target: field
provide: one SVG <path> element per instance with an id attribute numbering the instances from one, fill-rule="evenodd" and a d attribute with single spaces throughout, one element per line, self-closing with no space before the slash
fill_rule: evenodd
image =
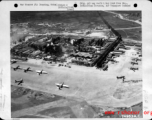
<path id="1" fill-rule="evenodd" d="M 141 20 L 142 14 L 142 12 L 140 11 L 116 11 L 114 12 L 119 13 L 123 15 L 126 14 L 129 19 L 134 20 Z"/>
<path id="2" fill-rule="evenodd" d="M 142 28 L 137 28 L 135 29 L 131 29 L 127 30 L 129 29 L 121 30 L 116 30 L 122 35 L 122 39 L 123 38 L 126 39 L 124 38 L 132 39 L 136 41 L 141 41 L 142 40 L 141 29 Z"/>
<path id="3" fill-rule="evenodd" d="M 12 91 L 12 95 L 11 93 L 12 99 L 11 110 L 13 111 L 12 113 L 12 117 L 15 118 L 46 118 L 50 117 L 57 118 L 82 118 L 95 118 L 93 117 L 99 118 L 103 117 L 104 118 L 108 117 L 115 118 L 117 117 L 118 118 L 122 116 L 120 114 L 118 115 L 117 111 L 123 111 L 122 108 L 103 107 L 101 108 L 94 106 L 89 105 L 85 100 L 72 99 L 59 96 L 49 93 L 42 92 L 25 88 L 23 87 L 14 86 L 12 85 L 11 87 Z M 131 107 L 133 111 L 140 111 L 139 117 L 143 116 L 142 115 L 142 102 Z M 104 114 L 104 110 L 110 110 L 110 109 L 117 112 L 116 113 L 115 115 L 106 115 Z M 127 108 L 125 110 L 127 111 L 131 111 Z"/>
<path id="4" fill-rule="evenodd" d="M 42 12 L 44 11 L 38 12 L 31 12 L 22 11 L 15 13 L 17 12 L 13 11 L 11 13 L 11 25 L 12 23 L 11 30 L 11 40 L 13 41 L 17 41 L 22 38 L 29 35 L 31 33 L 39 34 L 43 34 L 55 32 L 65 32 L 63 31 L 73 32 L 77 30 L 81 31 L 82 30 L 90 30 L 94 29 L 99 26 L 102 26 L 103 28 L 107 28 L 105 24 L 103 22 L 101 18 L 101 16 L 105 18 L 113 28 L 124 28 L 141 27 L 141 25 L 137 24 L 138 23 L 127 21 L 113 16 L 115 16 L 115 15 L 111 13 L 109 13 L 102 11 L 78 11 L 60 12 Z M 20 25 L 23 23 L 28 23 L 24 25 Z M 98 12 L 101 14 L 99 16 Z"/>
<path id="5" fill-rule="evenodd" d="M 15 67 L 19 65 L 22 68 L 30 67 L 32 71 L 25 72 L 22 70 L 15 70 L 11 68 L 11 113 L 13 118 L 62 118 L 90 118 L 123 117 L 117 114 L 113 115 L 105 115 L 104 111 L 120 111 L 125 110 L 130 111 L 130 109 L 142 112 L 142 60 L 137 62 L 137 65 L 132 65 L 131 62 L 135 62 L 132 58 L 139 58 L 139 54 L 143 54 L 138 51 L 137 50 L 136 46 L 126 46 L 128 50 L 122 49 L 125 52 L 119 56 L 112 58 L 116 63 L 111 61 L 107 62 L 108 68 L 107 72 L 100 68 L 81 66 L 70 63 L 71 68 L 63 66 L 59 66 L 60 62 L 50 64 L 46 61 L 39 59 L 29 58 L 28 61 L 19 61 L 11 65 L 11 67 Z M 101 38 L 105 36 L 108 38 L 110 34 L 110 30 L 102 20 L 101 16 L 122 36 L 122 40 L 130 42 L 135 41 L 141 43 L 142 37 L 141 23 L 131 20 L 127 20 L 120 15 L 125 13 L 114 11 L 117 13 L 106 11 L 68 11 L 64 12 L 60 11 L 49 12 L 43 11 L 36 12 L 22 11 L 19 12 L 11 11 L 11 44 L 20 43 L 24 41 L 27 36 L 39 36 L 37 34 L 45 35 L 50 34 L 57 35 L 62 34 L 62 36 L 70 37 L 70 39 L 76 39 L 84 37 L 86 41 L 97 37 Z M 64 84 L 69 86 L 69 88 L 62 88 L 61 90 L 56 86 L 56 82 L 62 84 L 64 81 Z M 47 74 L 38 75 L 35 70 L 42 70 L 47 71 Z M 14 80 L 20 80 L 21 78 L 25 81 L 20 87 Z M 116 77 L 125 76 L 125 81 Z M 135 71 L 131 70 L 132 67 L 139 69 Z M 65 49 L 63 44 L 64 53 L 67 50 Z M 100 30 L 95 30 L 98 26 Z M 141 113 L 138 117 L 142 117 Z M 115 15 L 119 13 L 118 17 Z M 88 30 L 89 34 L 86 34 Z M 73 50 L 73 47 L 69 48 Z M 99 46 L 103 49 L 103 47 Z"/>
<path id="6" fill-rule="evenodd" d="M 57 99 L 63 99 L 63 97 L 74 100 L 86 101 L 88 105 L 97 106 L 101 108 L 108 107 L 127 107 L 140 103 L 142 100 L 142 82 L 136 83 L 128 82 L 130 83 L 123 83 L 122 80 L 116 79 L 117 76 L 125 75 L 126 77 L 126 81 L 134 80 L 138 80 L 142 78 L 141 73 L 142 70 L 140 66 L 141 66 L 141 62 L 138 64 L 139 70 L 135 72 L 129 70 L 131 59 L 132 58 L 137 56 L 131 55 L 137 52 L 132 47 L 131 50 L 126 50 L 126 54 L 114 59 L 120 62 L 115 64 L 109 63 L 109 67 L 107 72 L 94 68 L 72 65 L 72 68 L 63 67 L 59 67 L 56 65 L 52 65 L 48 66 L 46 62 L 42 64 L 42 61 L 35 61 L 35 63 L 31 60 L 33 62 L 20 62 L 16 64 L 19 65 L 23 68 L 25 68 L 29 66 L 35 71 L 36 70 L 42 69 L 48 72 L 48 74 L 38 75 L 34 72 L 31 72 L 25 73 L 21 70 L 16 70 L 18 71 L 11 70 L 11 81 L 12 85 L 16 85 L 14 81 L 19 79 L 22 78 L 24 79 L 23 87 L 34 90 L 42 92 L 50 93 L 51 94 L 55 94 L 56 97 L 52 100 L 47 97 L 48 99 L 43 101 L 43 104 L 46 104 L 46 102 L 50 102 L 54 105 L 59 100 Z M 37 102 L 39 103 L 26 104 L 22 103 L 23 105 L 18 107 L 18 105 L 12 104 L 15 108 L 13 106 L 12 111 L 17 110 L 31 106 L 30 107 L 41 104 L 41 103 Z M 56 86 L 55 87 L 55 83 L 62 83 L 63 81 L 71 87 L 67 89 L 58 90 Z M 12 102 L 17 101 L 13 92 L 12 97 Z M 22 97 L 17 100 L 21 102 L 24 97 Z M 57 100 L 56 102 L 52 102 L 52 101 Z M 17 66 L 14 63 L 13 66 Z M 57 97 L 59 96 L 64 96 L 62 97 Z"/>

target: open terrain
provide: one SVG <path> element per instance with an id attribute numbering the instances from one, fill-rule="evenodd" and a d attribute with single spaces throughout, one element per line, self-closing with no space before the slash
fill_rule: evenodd
<path id="1" fill-rule="evenodd" d="M 136 36 L 132 35 L 129 30 L 125 30 L 125 33 L 133 39 L 138 40 L 138 37 L 141 41 L 140 37 L 141 33 L 138 31 L 141 31 L 141 29 L 135 29 L 133 28 L 140 27 L 141 27 L 141 25 L 133 21 L 128 21 L 128 20 L 117 17 L 114 16 L 117 15 L 117 12 L 101 11 L 79 11 L 59 12 L 48 12 L 44 11 L 35 12 L 21 11 L 17 13 L 13 10 L 11 13 L 11 39 L 12 43 L 20 41 L 23 41 L 24 38 L 32 34 L 47 34 L 45 33 L 52 34 L 53 32 L 58 33 L 64 33 L 62 32 L 74 33 L 77 31 L 84 33 L 87 31 L 93 31 L 97 27 L 101 27 L 101 29 L 106 29 L 107 27 L 103 22 L 100 16 L 104 17 L 113 28 L 129 28 L 134 31 L 139 36 Z M 124 39 L 127 36 L 123 35 Z M 122 29 L 122 34 L 124 34 L 123 31 Z"/>
<path id="2" fill-rule="evenodd" d="M 133 46 L 130 50 L 126 50 L 126 53 L 115 59 L 120 62 L 118 63 L 112 64 L 111 62 L 107 63 L 109 64 L 109 68 L 107 72 L 94 68 L 72 65 L 72 68 L 63 67 L 59 67 L 56 65 L 49 65 L 48 67 L 47 63 L 42 63 L 42 61 L 40 60 L 29 60 L 29 62 L 21 62 L 17 63 L 17 65 L 19 65 L 23 68 L 30 66 L 32 70 L 35 70 L 32 72 L 24 73 L 23 70 L 16 70 L 18 71 L 11 70 L 11 81 L 12 85 L 16 85 L 14 81 L 23 78 L 24 82 L 23 87 L 30 89 L 48 93 L 50 93 L 68 98 L 75 100 L 76 99 L 87 102 L 87 104 L 100 107 L 115 107 L 113 108 L 122 107 L 129 107 L 138 103 L 142 102 L 142 82 L 136 83 L 132 83 L 131 80 L 137 80 L 142 79 L 141 72 L 142 72 L 141 63 L 140 61 L 138 66 L 139 70 L 135 72 L 134 72 L 129 69 L 131 66 L 130 62 L 132 58 L 137 57 L 133 54 L 137 53 Z M 21 101 L 23 102 L 24 97 L 19 98 L 17 103 L 15 104 L 14 104 L 13 100 L 17 101 L 17 99 L 14 99 L 14 95 L 12 93 L 12 102 L 13 102 L 12 106 L 16 106 L 12 111 L 17 108 L 18 109 L 23 109 L 21 108 L 31 107 L 32 109 L 33 104 L 24 105 L 24 107 L 19 106 L 19 108 L 17 106 L 18 102 Z M 58 90 L 56 86 L 55 87 L 55 83 L 59 83 L 63 82 L 71 87 L 67 89 Z M 126 81 L 131 81 L 128 83 L 123 83 L 122 80 L 116 79 L 117 76 L 122 76 L 120 75 L 125 75 L 126 77 Z M 48 72 L 48 74 L 37 75 L 35 71 L 36 70 L 40 70 L 42 69 Z M 63 99 L 63 97 L 57 97 L 59 96 L 55 97 L 53 101 L 59 99 Z M 52 102 L 52 100 L 48 97 L 46 101 L 47 102 Z M 57 103 L 55 102 L 54 101 L 53 105 Z M 41 103 L 36 104 L 35 102 L 35 106 Z M 13 64 L 13 66 L 16 66 L 16 64 Z M 43 101 L 43 104 L 45 104 L 45 101 Z"/>
<path id="3" fill-rule="evenodd" d="M 135 20 L 142 17 L 139 15 L 127 13 L 128 15 L 133 16 L 133 19 L 124 17 L 125 13 L 109 11 L 86 11 L 48 12 L 44 11 L 38 12 L 28 12 L 30 11 L 19 12 L 11 11 L 11 47 L 28 40 L 26 39 L 29 37 L 34 37 L 32 43 L 41 43 L 37 40 L 39 35 L 43 38 L 50 35 L 60 35 L 63 40 L 65 40 L 61 45 L 62 52 L 68 54 L 68 50 L 71 51 L 77 47 L 70 42 L 74 39 L 83 38 L 85 42 L 82 45 L 90 46 L 95 49 L 101 48 L 98 52 L 102 55 L 103 49 L 108 51 L 112 49 L 106 45 L 106 47 L 101 45 L 92 44 L 84 44 L 95 39 L 99 39 L 99 42 L 107 42 L 112 41 L 110 44 L 114 43 L 121 36 L 114 36 L 111 30 L 104 23 L 101 18 L 101 15 L 122 37 L 122 44 L 119 43 L 120 50 L 114 50 L 115 53 L 113 57 L 108 58 L 111 53 L 113 52 L 108 53 L 108 57 L 106 55 L 106 60 L 101 64 L 106 64 L 108 67 L 107 71 L 97 67 L 97 66 L 92 67 L 80 65 L 76 65 L 75 63 L 68 63 L 71 68 L 63 66 L 58 66 L 63 62 L 59 61 L 46 61 L 41 58 L 29 57 L 27 61 L 22 61 L 20 60 L 11 65 L 11 102 L 12 117 L 15 118 L 73 118 L 102 118 L 110 117 L 114 118 L 123 116 L 117 114 L 113 115 L 105 115 L 104 111 L 114 111 L 116 112 L 125 110 L 130 111 L 140 111 L 140 113 L 137 117 L 142 117 L 142 56 L 141 50 L 141 46 L 137 47 L 133 43 L 141 43 L 142 37 L 141 22 Z M 19 66 L 23 68 L 31 67 L 32 71 L 25 72 L 21 69 L 14 70 L 12 67 Z M 55 83 L 62 83 L 62 82 L 70 87 L 59 90 Z M 35 70 L 42 70 L 47 71 L 47 74 L 38 75 Z M 20 80 L 21 78 L 25 81 L 19 86 L 14 80 Z M 138 65 L 132 65 L 131 62 L 135 62 L 134 58 L 140 58 L 141 61 L 136 61 Z M 56 44 L 52 42 L 53 40 L 49 38 L 48 41 L 55 46 Z M 53 48 L 49 50 L 50 54 L 45 56 L 52 56 L 53 52 L 50 52 Z M 117 79 L 121 76 L 125 76 L 125 79 Z M 135 71 L 131 70 L 132 67 L 139 69 Z M 31 49 L 29 43 L 26 49 Z M 74 51 L 82 52 L 80 48 Z M 64 36 L 69 37 L 69 39 L 64 39 Z M 18 48 L 18 53 L 23 50 Z M 41 42 L 45 43 L 46 41 L 41 39 Z M 34 52 L 39 50 L 38 47 Z M 17 52 L 14 50 L 15 56 Z M 90 53 L 88 51 L 86 49 L 86 53 Z M 42 51 L 41 55 L 45 53 Z M 87 61 L 88 57 L 84 59 Z M 94 59 L 94 57 L 90 58 L 88 59 Z M 92 55 L 97 55 L 93 53 Z M 71 41 L 67 41 L 71 39 Z"/>

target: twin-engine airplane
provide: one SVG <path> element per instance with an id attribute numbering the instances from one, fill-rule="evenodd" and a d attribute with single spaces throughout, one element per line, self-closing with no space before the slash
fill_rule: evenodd
<path id="1" fill-rule="evenodd" d="M 135 61 L 137 62 L 142 60 L 137 58 Z"/>
<path id="2" fill-rule="evenodd" d="M 69 88 L 69 86 L 68 85 L 64 85 L 64 81 L 62 84 L 58 83 L 54 84 L 59 88 L 60 91 L 62 88 Z"/>
<path id="3" fill-rule="evenodd" d="M 125 77 L 126 76 L 122 76 L 118 77 L 117 75 L 117 79 L 123 79 L 124 81 Z"/>
<path id="4" fill-rule="evenodd" d="M 18 83 L 18 85 L 22 85 L 23 81 L 24 82 L 22 78 L 19 80 L 15 80 L 15 83 Z"/>
<path id="5" fill-rule="evenodd" d="M 39 74 L 37 75 L 46 74 L 48 73 L 45 71 L 44 72 L 42 68 L 41 72 L 40 70 L 36 70 L 36 72 Z"/>
<path id="6" fill-rule="evenodd" d="M 131 67 L 130 70 L 133 70 L 135 73 L 135 70 L 138 70 L 138 68 L 135 68 Z"/>
<path id="7" fill-rule="evenodd" d="M 24 72 L 33 71 L 33 69 L 32 71 L 30 67 L 27 68 L 26 69 L 25 67 Z"/>
<path id="8" fill-rule="evenodd" d="M 137 65 L 139 64 L 135 62 L 131 62 L 132 65 Z"/>
<path id="9" fill-rule="evenodd" d="M 17 69 L 22 69 L 19 65 L 15 67 L 11 67 L 14 69 L 15 72 Z"/>
<path id="10" fill-rule="evenodd" d="M 131 59 L 137 62 L 142 60 L 138 58 L 137 58 L 136 58 Z"/>
<path id="11" fill-rule="evenodd" d="M 17 63 L 17 60 L 13 60 L 15 59 L 11 60 L 11 64 Z"/>

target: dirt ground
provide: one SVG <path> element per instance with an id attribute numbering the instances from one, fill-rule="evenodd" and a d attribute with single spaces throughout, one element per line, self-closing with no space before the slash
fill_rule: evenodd
<path id="1" fill-rule="evenodd" d="M 130 71 L 130 67 L 135 67 L 130 64 L 132 58 L 134 58 L 138 56 L 133 54 L 136 53 L 136 52 L 133 47 L 129 50 L 126 50 L 124 55 L 119 56 L 121 57 L 116 58 L 114 59 L 120 62 L 112 64 L 110 61 L 108 64 L 108 71 L 104 71 L 97 69 L 94 67 L 86 67 L 82 66 L 72 65 L 71 64 L 72 68 L 62 67 L 58 67 L 58 65 L 48 65 L 47 63 L 43 64 L 42 64 L 41 60 L 37 61 L 34 65 L 33 62 L 20 62 L 12 65 L 15 66 L 19 65 L 23 68 L 31 67 L 31 68 L 35 72 L 30 72 L 24 73 L 23 70 L 19 70 L 15 71 L 12 68 L 11 73 L 11 80 L 12 84 L 15 84 L 15 80 L 21 79 L 22 77 L 24 81 L 23 86 L 25 87 L 52 93 L 58 95 L 69 97 L 74 97 L 78 98 L 83 99 L 92 104 L 103 106 L 129 106 L 136 103 L 139 103 L 139 101 L 142 101 L 141 91 L 142 89 L 142 82 L 137 84 L 132 85 L 131 83 L 126 86 L 123 84 L 121 79 L 118 79 L 115 77 L 123 75 L 127 78 L 124 80 L 137 80 L 142 79 L 142 74 L 141 61 L 138 61 L 139 64 L 134 66 L 140 69 L 136 71 L 135 72 L 131 70 Z M 124 91 L 126 97 L 120 97 L 125 99 L 117 99 L 119 98 L 113 96 L 116 91 L 120 90 L 122 85 L 127 88 Z M 71 87 L 67 89 L 58 90 L 56 86 L 55 87 L 55 83 L 61 83 L 63 82 Z M 48 74 L 37 75 L 35 71 L 35 70 L 40 70 L 42 69 L 48 72 Z M 129 87 L 130 85 L 132 89 L 128 89 Z M 137 85 L 139 89 L 135 89 Z"/>
<path id="2" fill-rule="evenodd" d="M 115 118 L 120 118 L 122 117 L 121 114 L 118 114 L 118 111 L 124 111 L 124 110 L 128 111 L 132 110 L 133 111 L 140 111 L 140 114 L 136 117 L 142 117 L 142 103 L 137 104 L 128 108 L 124 108 L 118 107 L 119 108 L 107 107 L 100 107 L 89 105 L 85 100 L 67 98 L 49 93 L 37 91 L 35 90 L 29 89 L 22 87 L 11 85 L 12 92 L 11 93 L 12 100 L 11 101 L 11 113 L 12 118 L 108 118 L 106 117 Z M 113 115 L 109 115 L 105 114 L 105 111 L 115 111 L 115 114 Z"/>
<path id="3" fill-rule="evenodd" d="M 18 80 L 23 77 L 24 82 L 21 87 L 31 90 L 35 91 L 43 92 L 57 96 L 62 96 L 52 101 L 52 97 L 50 100 L 46 99 L 42 100 L 42 102 L 39 101 L 35 103 L 31 102 L 27 102 L 29 98 L 26 95 L 22 96 L 17 96 L 20 98 L 15 98 L 15 92 L 16 88 L 12 87 L 12 107 L 13 105 L 12 111 L 17 111 L 12 113 L 12 116 L 17 117 L 15 116 L 22 117 L 30 117 L 30 113 L 28 112 L 30 106 L 31 111 L 36 108 L 32 106 L 36 106 L 41 115 L 37 115 L 34 117 L 76 117 L 90 117 L 89 114 L 93 114 L 90 116 L 93 117 L 97 115 L 91 107 L 86 113 L 80 112 L 81 107 L 79 104 L 84 100 L 89 108 L 89 105 L 93 106 L 97 106 L 100 108 L 106 109 L 108 107 L 112 108 L 121 107 L 127 107 L 127 108 L 142 102 L 142 81 L 135 83 L 131 82 L 131 80 L 142 80 L 142 61 L 138 61 L 138 65 L 132 65 L 131 62 L 133 61 L 132 58 L 137 58 L 138 56 L 137 52 L 134 46 L 129 48 L 131 50 L 124 50 L 126 54 L 123 54 L 118 57 L 114 58 L 119 63 L 108 62 L 108 71 L 104 71 L 93 67 L 89 67 L 73 65 L 71 63 L 71 68 L 65 67 L 58 67 L 58 64 L 49 64 L 41 60 L 28 60 L 28 62 L 19 62 L 12 65 L 14 67 L 18 65 L 23 68 L 32 67 L 30 68 L 34 71 L 25 73 L 24 74 L 23 70 L 19 70 L 15 71 L 11 68 L 11 83 L 13 86 L 17 86 L 14 80 Z M 68 105 L 64 108 L 60 108 L 49 109 L 48 104 L 51 108 L 51 106 L 57 105 L 59 100 L 62 103 L 64 102 L 69 105 L 70 101 L 65 99 L 71 99 L 73 107 L 68 108 Z M 64 88 L 60 90 L 56 87 L 55 83 L 63 83 L 71 87 L 68 89 Z M 36 70 L 43 70 L 48 72 L 48 74 L 43 74 L 39 76 L 36 72 Z M 126 77 L 125 81 L 129 81 L 123 84 L 122 79 L 118 79 L 115 77 L 124 75 Z M 49 115 L 48 111 L 60 110 L 61 109 L 60 113 L 61 114 L 57 116 L 56 112 Z M 140 70 L 134 71 L 130 70 L 130 67 L 136 67 Z M 57 107 L 62 107 L 63 104 L 61 104 Z M 24 111 L 28 111 L 25 116 Z M 39 110 L 42 106 L 44 109 Z M 21 113 L 20 109 L 23 109 Z M 70 112 L 74 110 L 76 112 Z M 34 115 L 34 113 L 31 114 Z M 36 100 L 31 100 L 34 101 Z"/>

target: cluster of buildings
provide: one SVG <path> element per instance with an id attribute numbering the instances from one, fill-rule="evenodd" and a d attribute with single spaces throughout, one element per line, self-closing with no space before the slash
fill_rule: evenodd
<path id="1" fill-rule="evenodd" d="M 37 58 L 41 59 L 42 57 L 46 57 L 47 55 L 48 54 L 44 53 L 43 49 L 46 47 L 50 40 L 48 37 L 44 36 L 39 36 L 32 38 L 28 40 L 27 40 L 24 42 L 15 46 L 11 49 L 11 57 L 15 59 L 28 58 L 26 59 L 31 58 Z"/>
<path id="2" fill-rule="evenodd" d="M 11 58 L 14 59 L 27 60 L 28 58 L 39 59 L 43 59 L 49 61 L 55 61 L 62 62 L 66 62 L 66 59 L 62 60 L 64 55 L 64 54 L 68 54 L 67 53 L 63 53 L 63 55 L 59 57 L 54 54 L 47 52 L 46 51 L 49 46 L 53 46 L 53 50 L 56 46 L 62 45 L 60 46 L 63 46 L 69 51 L 68 49 L 72 47 L 73 49 L 67 56 L 66 58 L 70 58 L 71 59 L 71 63 L 74 64 L 89 66 L 91 67 L 92 66 L 102 67 L 102 63 L 106 60 L 107 57 L 110 57 L 109 53 L 118 47 L 119 42 L 120 44 L 121 38 L 117 37 L 114 38 L 116 39 L 109 39 L 105 40 L 99 39 L 88 39 L 90 40 L 83 38 L 79 39 L 67 38 L 67 39 L 57 36 L 37 36 L 26 41 L 21 44 L 16 45 L 16 46 L 11 49 Z M 67 46 L 64 45 L 67 44 Z M 120 46 L 120 47 L 124 47 L 122 46 Z"/>
<path id="3" fill-rule="evenodd" d="M 136 46 L 138 47 L 138 51 L 141 51 L 141 43 L 134 43 L 126 42 L 122 41 L 121 36 L 117 31 L 115 31 L 103 18 L 103 20 L 108 27 L 111 31 L 113 35 L 112 36 L 107 38 L 108 39 L 100 38 L 95 39 L 91 38 L 81 38 L 67 37 L 60 35 L 44 35 L 33 37 L 20 44 L 17 45 L 11 49 L 11 55 L 12 59 L 17 59 L 26 60 L 29 58 L 38 59 L 42 59 L 48 61 L 63 62 L 61 63 L 66 62 L 70 59 L 71 64 L 75 64 L 79 65 L 90 66 L 90 67 L 95 66 L 98 68 L 104 68 L 106 63 L 111 60 L 113 56 L 119 56 L 119 55 L 124 53 L 124 51 L 120 49 L 129 49 L 129 46 Z M 60 52 L 59 51 L 63 54 L 57 55 L 56 53 Z M 63 56 L 67 55 L 66 56 L 66 57 Z"/>
<path id="4" fill-rule="evenodd" d="M 72 63 L 75 63 L 80 65 L 91 66 L 104 67 L 102 66 L 103 64 L 110 55 L 109 55 L 111 51 L 115 50 L 115 49 L 121 41 L 121 38 L 115 37 L 115 39 L 111 40 L 106 40 L 102 41 L 102 44 L 98 45 L 99 44 L 88 45 L 88 47 L 85 41 L 85 53 L 84 50 L 80 49 L 78 51 L 74 51 L 76 52 L 70 54 L 70 56 L 72 59 Z"/>

